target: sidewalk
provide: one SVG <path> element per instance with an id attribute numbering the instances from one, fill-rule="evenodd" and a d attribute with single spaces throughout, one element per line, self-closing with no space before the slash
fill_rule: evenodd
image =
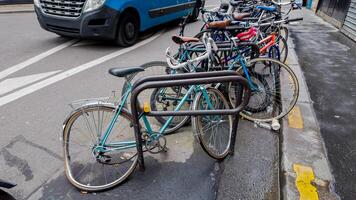
<path id="1" fill-rule="evenodd" d="M 294 71 L 297 76 L 299 81 L 300 91 L 298 101 L 294 109 L 290 112 L 288 116 L 283 119 L 283 129 L 281 139 L 282 146 L 281 165 L 282 181 L 281 188 L 283 199 L 293 200 L 296 199 L 339 199 L 332 190 L 334 181 L 328 160 L 323 138 L 320 132 L 318 121 L 315 115 L 313 102 L 311 98 L 313 91 L 310 91 L 305 79 L 305 75 L 302 70 L 309 61 L 301 59 L 297 56 L 296 49 L 305 47 L 296 45 L 295 37 L 299 34 L 294 31 L 297 30 L 303 32 L 306 30 L 314 30 L 315 23 L 308 23 L 316 17 L 312 11 L 306 9 L 302 12 L 304 19 L 300 24 L 294 25 L 289 25 L 291 36 L 288 42 L 289 52 L 287 63 Z M 313 40 L 309 40 L 308 43 L 313 43 Z M 315 52 L 309 52 L 311 56 Z M 305 35 L 313 34 L 308 32 Z"/>
<path id="2" fill-rule="evenodd" d="M 276 189 L 272 187 L 265 187 L 265 193 L 259 193 L 254 189 L 259 187 L 272 180 L 260 179 L 256 178 L 254 173 L 262 170 L 255 165 L 256 163 L 272 161 L 270 156 L 264 156 L 263 150 L 251 157 L 252 153 L 246 145 L 242 148 L 236 149 L 236 155 L 227 159 L 224 163 L 224 169 L 220 179 L 217 199 L 284 199 L 288 200 L 305 199 L 314 199 L 329 200 L 340 199 L 333 191 L 334 179 L 330 168 L 324 143 L 316 116 L 314 110 L 314 104 L 309 93 L 308 87 L 302 70 L 309 61 L 298 59 L 296 48 L 304 48 L 296 45 L 295 36 L 305 31 L 310 34 L 307 30 L 312 30 L 316 23 L 323 23 L 320 21 L 315 21 L 316 16 L 310 10 L 304 10 L 303 13 L 304 20 L 301 25 L 290 25 L 289 27 L 292 33 L 288 42 L 289 52 L 287 63 L 297 75 L 299 81 L 300 93 L 298 101 L 292 112 L 281 121 L 282 127 L 280 133 L 258 129 L 254 129 L 255 134 L 266 137 L 274 134 L 279 141 L 280 161 L 280 182 Z M 255 138 L 251 143 L 258 143 L 263 148 L 263 146 L 268 148 L 271 143 L 265 139 L 260 140 Z M 242 165 L 236 161 L 244 157 L 246 154 L 251 156 L 246 160 L 251 161 Z M 269 193 L 267 189 L 272 189 L 272 191 L 281 191 L 277 194 L 274 192 Z M 242 130 L 240 137 L 247 137 Z M 308 53 L 313 56 L 313 51 Z M 312 32 L 317 35 L 318 31 Z M 251 166 L 246 168 L 245 165 Z M 235 145 L 238 148 L 239 144 Z M 311 68 L 314 66 L 307 66 Z"/>
<path id="3" fill-rule="evenodd" d="M 315 185 L 320 186 L 328 192 L 334 190 L 339 195 L 341 199 L 354 199 L 356 195 L 356 175 L 355 171 L 356 161 L 356 127 L 355 129 L 356 109 L 356 58 L 355 53 L 352 49 L 356 44 L 349 39 L 328 23 L 324 21 L 309 10 L 303 11 L 304 20 L 300 25 L 294 26 L 290 26 L 291 38 L 295 46 L 295 52 L 298 56 L 298 60 L 303 71 L 301 75 L 305 77 L 305 83 L 308 87 L 310 96 L 300 102 L 302 115 L 304 120 L 304 130 L 300 132 L 304 139 L 305 135 L 314 136 L 309 138 L 311 144 L 320 143 L 320 151 L 322 156 L 328 155 L 329 167 L 324 162 L 320 162 L 320 158 L 325 158 L 317 155 L 310 157 L 309 148 L 300 147 L 295 149 L 304 153 L 302 154 L 295 154 L 303 157 L 306 164 L 310 165 L 315 171 L 316 181 Z M 329 199 L 322 195 L 319 199 Z M 311 121 L 306 119 L 310 117 L 314 119 Z M 329 176 L 328 172 L 332 172 L 332 177 Z M 296 139 L 293 134 L 291 139 Z M 310 129 L 315 126 L 317 129 Z M 312 124 L 308 123 L 314 121 Z M 284 135 L 288 136 L 286 132 Z"/>
<path id="4" fill-rule="evenodd" d="M 0 5 L 0 14 L 11 13 L 19 13 L 34 12 L 34 5 L 32 4 L 16 4 L 12 5 Z"/>

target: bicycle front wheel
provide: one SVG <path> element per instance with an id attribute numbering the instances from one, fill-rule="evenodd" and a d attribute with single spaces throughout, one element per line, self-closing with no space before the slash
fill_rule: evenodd
<path id="1" fill-rule="evenodd" d="M 261 93 L 266 94 L 264 97 L 268 97 L 268 104 L 264 104 L 263 108 L 257 112 L 253 112 L 247 109 L 241 112 L 240 115 L 245 118 L 254 121 L 268 122 L 274 119 L 279 119 L 283 117 L 289 113 L 292 109 L 296 103 L 299 95 L 299 85 L 298 80 L 295 74 L 291 68 L 287 64 L 283 63 L 278 60 L 270 58 L 257 58 L 248 62 L 247 67 L 248 68 L 247 72 L 249 76 L 256 76 L 263 77 L 264 81 L 269 85 L 262 88 L 256 87 L 256 85 L 252 80 L 249 84 L 252 90 L 252 94 L 250 98 L 250 102 L 260 99 Z M 246 78 L 246 73 L 241 69 L 238 71 Z"/>
<path id="2" fill-rule="evenodd" d="M 276 43 L 278 44 L 279 52 L 280 56 L 279 60 L 284 63 L 286 62 L 288 55 L 288 46 L 287 42 L 285 38 L 281 36 L 279 36 Z"/>
<path id="3" fill-rule="evenodd" d="M 201 146 L 208 155 L 216 159 L 221 160 L 225 158 L 228 155 L 231 142 L 232 129 L 233 119 L 231 115 L 203 115 L 201 116 L 192 117 L 192 126 L 194 134 L 199 137 L 198 138 Z M 209 110 L 220 109 L 222 110 L 230 108 L 229 104 L 224 96 L 218 89 L 212 88 L 207 88 L 207 92 L 209 99 L 205 99 L 204 95 L 201 93 L 198 94 L 195 99 L 193 105 L 193 110 Z M 212 105 L 209 105 L 208 101 L 210 101 Z"/>
<path id="4" fill-rule="evenodd" d="M 66 122 L 63 132 L 63 140 L 64 158 L 65 174 L 70 183 L 81 190 L 94 192 L 107 189 L 115 186 L 121 183 L 128 178 L 135 168 L 137 163 L 137 153 L 135 136 L 132 124 L 132 116 L 124 109 L 116 120 L 108 138 L 104 145 L 100 144 L 101 139 L 106 130 L 114 118 L 116 109 L 112 104 L 98 104 L 85 106 L 75 110 Z"/>
<path id="5" fill-rule="evenodd" d="M 289 35 L 289 29 L 285 26 L 280 26 L 278 30 L 278 35 L 283 37 L 285 40 L 286 41 L 288 41 Z"/>

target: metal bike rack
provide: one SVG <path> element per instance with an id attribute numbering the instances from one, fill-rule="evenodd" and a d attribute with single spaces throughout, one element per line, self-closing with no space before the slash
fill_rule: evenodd
<path id="1" fill-rule="evenodd" d="M 211 115 L 231 115 L 234 117 L 233 124 L 232 139 L 231 137 L 232 142 L 230 146 L 230 154 L 234 154 L 234 149 L 238 124 L 238 115 L 248 103 L 250 95 L 250 91 L 247 80 L 236 72 L 232 71 L 216 71 L 212 72 L 188 73 L 171 75 L 149 76 L 138 79 L 133 85 L 131 96 L 131 109 L 133 117 L 133 124 L 137 143 L 138 159 L 139 168 L 143 171 L 145 169 L 144 162 L 142 144 L 142 134 L 139 125 L 139 114 L 137 104 L 138 100 L 137 98 L 140 93 L 145 90 L 148 89 L 177 86 L 207 84 L 229 82 L 239 82 L 243 87 L 241 95 L 236 94 L 236 103 L 235 108 L 222 110 L 203 110 L 195 111 L 191 110 L 177 111 L 152 111 L 147 114 L 150 116 L 188 116 Z"/>

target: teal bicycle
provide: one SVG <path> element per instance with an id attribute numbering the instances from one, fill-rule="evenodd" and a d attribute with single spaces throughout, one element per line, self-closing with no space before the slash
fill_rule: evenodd
<path id="1" fill-rule="evenodd" d="M 135 169 L 138 161 L 137 143 L 134 132 L 133 115 L 125 108 L 125 104 L 132 90 L 133 86 L 129 84 L 127 89 L 119 102 L 115 103 L 110 103 L 103 99 L 99 99 L 88 101 L 78 108 L 73 111 L 65 121 L 63 127 L 63 143 L 65 174 L 70 183 L 81 190 L 88 191 L 98 191 L 108 189 L 121 183 L 129 177 Z M 193 117 L 192 127 L 203 149 L 212 157 L 219 160 L 223 159 L 228 155 L 231 142 L 233 119 L 232 115 L 209 115 L 205 116 L 197 116 Z M 186 101 L 191 101 L 194 96 L 193 107 L 194 110 L 222 110 L 231 108 L 229 102 L 219 90 L 205 85 L 192 85 L 187 86 L 188 90 L 176 106 L 175 111 L 179 111 Z M 173 116 L 169 117 L 165 124 L 161 127 L 159 131 L 154 131 L 146 115 L 149 107 L 144 106 L 139 115 L 140 123 L 138 126 L 143 134 L 141 140 L 144 145 L 144 150 L 153 153 L 158 153 L 166 150 L 166 146 L 165 131 L 173 119 Z M 206 59 L 210 55 L 213 41 L 205 36 L 204 41 L 206 48 L 206 53 L 187 62 L 175 65 L 170 62 L 170 67 L 177 69 L 183 67 L 188 67 L 193 63 Z M 126 77 L 131 74 L 145 70 L 140 67 L 133 67 L 131 68 L 114 68 L 109 70 L 109 73 L 118 77 Z"/>

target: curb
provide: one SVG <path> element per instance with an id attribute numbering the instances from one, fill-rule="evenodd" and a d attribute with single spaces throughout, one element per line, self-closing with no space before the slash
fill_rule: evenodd
<path id="1" fill-rule="evenodd" d="M 313 108 L 313 103 L 309 95 L 308 89 L 294 48 L 293 37 L 288 40 L 289 53 L 287 63 L 294 71 L 299 81 L 300 90 L 298 102 L 295 107 L 282 122 L 283 131 L 281 137 L 281 179 L 282 177 L 281 193 L 282 199 L 291 200 L 308 198 L 309 199 L 338 199 L 336 194 L 332 191 L 332 187 L 334 180 L 329 165 L 324 144 Z"/>
<path id="2" fill-rule="evenodd" d="M 34 12 L 34 5 L 32 4 L 17 4 L 15 5 L 0 5 L 0 14 L 4 14 L 19 13 L 30 13 Z"/>

